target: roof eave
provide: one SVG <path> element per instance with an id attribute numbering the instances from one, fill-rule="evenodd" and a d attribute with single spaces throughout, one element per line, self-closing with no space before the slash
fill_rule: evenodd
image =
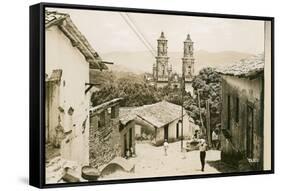
<path id="1" fill-rule="evenodd" d="M 67 14 L 62 14 L 61 13 L 62 17 L 58 19 L 54 19 L 54 20 L 45 24 L 46 29 L 47 28 L 51 28 L 49 27 L 56 25 L 72 43 L 72 46 L 77 48 L 85 58 L 86 60 L 90 65 L 90 69 L 106 70 L 109 68 L 104 64 L 113 64 L 113 63 L 102 61 L 101 57 L 98 54 L 91 46 L 87 40 L 83 35 L 78 29 L 72 21 L 69 15 Z"/>
<path id="2" fill-rule="evenodd" d="M 218 73 L 224 76 L 230 76 L 240 78 L 246 78 L 251 80 L 254 79 L 258 78 L 264 74 L 264 70 L 262 70 L 258 71 L 250 72 L 241 74 L 225 73 L 220 72 Z"/>
<path id="3" fill-rule="evenodd" d="M 123 99 L 124 98 L 116 98 L 114 99 L 109 101 L 101 104 L 97 106 L 93 107 L 91 107 L 89 111 L 90 111 L 90 114 L 93 114 L 98 113 L 105 110 L 106 109 L 114 106 L 120 103 Z"/>

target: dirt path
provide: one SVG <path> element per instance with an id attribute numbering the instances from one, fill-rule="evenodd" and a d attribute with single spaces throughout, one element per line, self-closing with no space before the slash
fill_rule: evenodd
<path id="1" fill-rule="evenodd" d="M 199 155 L 199 151 L 195 151 L 187 152 L 182 153 L 180 147 L 180 142 L 170 143 L 168 150 L 168 156 L 164 156 L 164 151 L 162 146 L 158 147 L 153 146 L 147 143 L 140 144 L 140 143 L 136 145 L 136 149 L 137 157 L 129 159 L 128 162 L 131 162 L 135 164 L 135 173 L 116 172 L 112 174 L 102 178 L 103 180 L 108 179 L 136 178 L 168 176 L 186 175 L 197 174 L 221 173 L 213 167 L 206 163 L 204 172 L 201 172 L 201 165 Z M 206 161 L 216 161 L 220 160 L 220 151 L 214 150 L 208 150 L 206 156 Z"/>

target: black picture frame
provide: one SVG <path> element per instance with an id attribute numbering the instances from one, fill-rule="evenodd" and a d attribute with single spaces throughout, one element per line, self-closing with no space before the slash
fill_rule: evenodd
<path id="1" fill-rule="evenodd" d="M 126 183 L 157 181 L 164 181 L 182 179 L 208 178 L 217 177 L 240 176 L 248 175 L 269 174 L 274 173 L 274 71 L 274 17 L 223 14 L 211 13 L 203 13 L 179 11 L 143 9 L 116 7 L 110 7 L 87 5 L 64 4 L 50 3 L 40 3 L 31 6 L 29 11 L 30 15 L 30 67 L 30 96 L 29 100 L 30 104 L 30 110 L 29 149 L 29 184 L 36 187 L 43 188 L 63 187 L 107 184 Z M 112 180 L 76 183 L 50 184 L 45 184 L 45 168 L 44 164 L 45 154 L 45 132 L 44 128 L 45 124 L 45 82 L 44 84 L 45 76 L 45 26 L 44 15 L 45 8 L 63 8 L 72 9 L 91 10 L 114 11 L 141 13 L 148 13 L 172 15 L 178 15 L 202 17 L 224 18 L 235 19 L 257 20 L 270 21 L 272 26 L 271 31 L 271 170 L 245 172 L 214 174 L 175 176 L 151 178 Z"/>

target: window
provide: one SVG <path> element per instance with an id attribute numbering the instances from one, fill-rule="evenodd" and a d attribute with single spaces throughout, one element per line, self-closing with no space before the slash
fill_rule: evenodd
<path id="1" fill-rule="evenodd" d="M 176 126 L 176 138 L 179 138 L 179 123 L 177 123 Z"/>
<path id="2" fill-rule="evenodd" d="M 236 109 L 235 120 L 238 124 L 239 120 L 239 108 L 240 104 L 239 101 L 239 97 L 236 97 Z"/>

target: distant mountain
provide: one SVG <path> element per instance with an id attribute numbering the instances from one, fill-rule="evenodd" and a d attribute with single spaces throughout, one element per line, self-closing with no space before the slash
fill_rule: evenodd
<path id="1" fill-rule="evenodd" d="M 113 61 L 114 65 L 108 67 L 114 71 L 120 71 L 137 73 L 138 74 L 146 72 L 152 72 L 152 66 L 155 62 L 155 58 L 148 52 L 142 51 L 144 52 L 126 52 L 114 52 L 101 54 L 102 59 L 108 61 Z M 245 58 L 252 56 L 252 54 L 245 53 L 241 52 L 232 51 L 214 52 L 210 52 L 203 50 L 199 50 L 194 53 L 195 57 L 195 71 L 196 73 L 201 69 L 205 67 L 222 67 L 225 65 L 233 64 L 233 63 Z M 182 52 L 169 52 L 168 55 L 170 58 L 168 63 L 172 64 L 173 70 L 179 73 L 181 72 L 182 62 Z"/>

